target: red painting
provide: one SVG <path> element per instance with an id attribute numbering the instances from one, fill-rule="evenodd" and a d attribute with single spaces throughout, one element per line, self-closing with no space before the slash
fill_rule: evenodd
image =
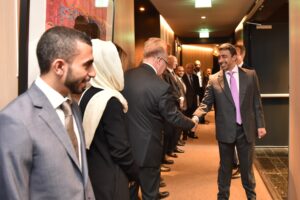
<path id="1" fill-rule="evenodd" d="M 107 33 L 111 33 L 107 30 L 112 28 L 112 20 L 107 16 L 108 12 L 110 12 L 109 8 L 99 8 L 95 7 L 95 0 L 47 0 L 46 17 L 46 29 L 58 25 L 70 27 L 74 28 L 75 19 L 79 16 L 85 16 L 89 22 L 97 24 L 99 28 L 100 32 L 100 38 L 105 40 L 107 37 Z"/>

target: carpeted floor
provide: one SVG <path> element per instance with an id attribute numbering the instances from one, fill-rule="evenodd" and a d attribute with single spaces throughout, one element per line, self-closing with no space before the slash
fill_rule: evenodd
<path id="1" fill-rule="evenodd" d="M 205 117 L 210 123 L 205 125 L 200 124 L 197 129 L 197 134 L 200 139 L 188 139 L 186 145 L 181 148 L 185 150 L 186 153 L 178 154 L 179 157 L 174 159 L 175 163 L 173 165 L 169 165 L 171 168 L 171 172 L 163 172 L 162 176 L 165 180 L 167 186 L 163 188 L 160 188 L 160 191 L 169 191 L 170 195 L 166 200 L 215 200 L 217 197 L 217 172 L 219 164 L 219 159 L 217 143 L 216 143 L 214 131 L 214 123 L 213 112 L 211 112 Z M 241 178 L 237 179 L 233 179 L 231 185 L 231 190 L 230 199 L 235 200 L 243 200 L 247 198 L 241 184 Z M 270 200 L 272 199 L 257 170 L 255 169 L 255 174 L 257 186 L 256 188 L 257 196 L 257 200 Z"/>
<path id="2" fill-rule="evenodd" d="M 288 199 L 288 148 L 265 148 L 261 147 L 255 150 L 256 155 L 255 164 L 272 197 L 275 200 L 284 200 Z"/>

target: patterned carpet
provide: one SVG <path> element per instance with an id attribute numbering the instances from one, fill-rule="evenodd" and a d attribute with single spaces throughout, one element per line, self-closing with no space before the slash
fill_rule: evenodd
<path id="1" fill-rule="evenodd" d="M 257 147 L 255 151 L 256 155 L 255 164 L 261 176 L 271 195 L 274 200 L 287 200 L 288 182 L 288 148 L 265 148 Z"/>

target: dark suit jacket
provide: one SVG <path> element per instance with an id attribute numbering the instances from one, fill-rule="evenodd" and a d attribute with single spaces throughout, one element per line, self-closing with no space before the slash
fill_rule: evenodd
<path id="1" fill-rule="evenodd" d="M 125 115 L 123 111 L 123 108 L 119 100 L 113 97 L 109 100 L 102 116 L 89 150 L 87 150 L 87 155 L 89 167 L 89 173 L 94 191 L 96 199 L 107 200 L 129 199 L 128 180 L 137 180 L 138 174 L 138 169 L 133 159 L 131 148 L 128 139 L 128 135 L 125 126 Z M 98 92 L 102 90 L 91 86 L 84 94 L 80 102 L 80 107 L 83 114 L 90 99 Z"/>
<path id="2" fill-rule="evenodd" d="M 182 76 L 182 79 L 186 86 L 186 95 L 187 105 L 187 109 L 192 109 L 194 111 L 197 107 L 197 95 L 201 96 L 201 89 L 200 89 L 198 76 L 194 74 L 192 74 L 193 79 L 193 83 L 191 84 L 187 76 L 187 74 L 184 74 L 183 78 Z"/>
<path id="3" fill-rule="evenodd" d="M 179 111 L 172 98 L 172 91 L 170 85 L 156 75 L 155 71 L 148 65 L 143 63 L 137 68 L 131 69 L 125 73 L 125 86 L 123 93 L 128 102 L 129 109 L 126 116 L 130 142 L 132 146 L 134 157 L 140 167 L 159 167 L 161 163 L 162 153 L 162 132 L 164 119 L 173 125 L 186 129 L 191 129 L 195 124 L 188 118 L 187 118 Z"/>
<path id="4" fill-rule="evenodd" d="M 178 84 L 174 77 L 169 70 L 166 69 L 162 75 L 163 79 L 169 84 L 170 84 L 173 90 L 172 95 L 173 93 L 174 98 L 179 102 L 179 98 L 181 97 L 181 92 Z"/>
<path id="5" fill-rule="evenodd" d="M 201 104 L 194 114 L 195 115 L 200 117 L 210 111 L 213 104 L 215 105 L 216 136 L 218 141 L 226 143 L 233 143 L 236 138 L 236 121 L 235 106 L 227 80 L 224 71 L 220 70 L 218 73 L 211 75 L 209 82 L 207 86 L 203 100 Z M 242 68 L 239 68 L 239 83 L 240 107 L 243 126 L 246 137 L 248 142 L 254 142 L 257 134 L 257 128 L 265 127 L 264 116 L 261 101 L 258 80 L 255 71 Z"/>
<path id="6" fill-rule="evenodd" d="M 80 200 L 85 199 L 94 199 L 94 195 L 88 177 L 88 172 L 85 148 L 85 140 L 83 136 L 82 121 L 80 112 L 77 104 L 73 103 L 72 106 L 73 115 L 77 125 L 81 142 L 80 148 L 82 161 L 82 170 L 80 167 L 70 139 L 66 130 L 59 118 L 55 110 L 43 92 L 33 83 L 30 89 L 7 106 L 0 114 L 0 199 L 32 200 L 49 199 L 63 200 L 68 199 Z"/>

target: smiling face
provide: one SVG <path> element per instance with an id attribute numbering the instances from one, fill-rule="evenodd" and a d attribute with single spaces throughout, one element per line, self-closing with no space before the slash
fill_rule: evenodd
<path id="1" fill-rule="evenodd" d="M 67 70 L 64 82 L 65 87 L 72 93 L 78 94 L 82 93 L 90 79 L 91 78 L 95 76 L 95 71 L 93 67 L 93 60 L 92 47 L 89 45 L 85 43 L 81 42 L 77 42 L 77 45 L 78 53 L 74 58 L 72 62 L 68 64 L 68 70 Z"/>
<path id="2" fill-rule="evenodd" d="M 178 66 L 176 69 L 176 73 L 179 77 L 183 77 L 183 76 L 185 72 L 184 71 L 184 67 L 182 66 Z"/>
<path id="3" fill-rule="evenodd" d="M 218 61 L 221 69 L 225 71 L 231 71 L 234 67 L 236 64 L 236 55 L 232 55 L 230 51 L 226 49 L 223 49 L 219 51 L 219 56 Z"/>

